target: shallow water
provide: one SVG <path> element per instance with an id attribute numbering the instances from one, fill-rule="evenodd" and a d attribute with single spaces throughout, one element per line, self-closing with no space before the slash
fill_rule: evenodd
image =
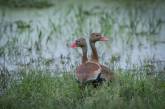
<path id="1" fill-rule="evenodd" d="M 134 66 L 142 66 L 145 64 L 152 64 L 158 69 L 163 69 L 165 64 L 165 17 L 165 11 L 164 3 L 157 2 L 143 6 L 143 3 L 128 7 L 119 3 L 115 2 L 110 2 L 99 1 L 95 2 L 90 2 L 76 3 L 74 4 L 65 2 L 60 4 L 58 7 L 57 5 L 47 8 L 40 9 L 18 8 L 13 8 L 1 7 L 0 12 L 0 63 L 1 67 L 5 67 L 9 70 L 14 70 L 24 68 L 35 68 L 48 69 L 54 71 L 69 71 L 75 69 L 76 65 L 80 63 L 81 57 L 81 49 L 72 49 L 69 47 L 70 43 L 78 37 L 85 37 L 88 41 L 88 38 L 91 32 L 99 32 L 109 37 L 109 41 L 105 43 L 100 42 L 96 44 L 100 58 L 100 62 L 114 68 L 131 68 Z M 90 57 L 90 49 L 88 46 L 88 54 Z"/>

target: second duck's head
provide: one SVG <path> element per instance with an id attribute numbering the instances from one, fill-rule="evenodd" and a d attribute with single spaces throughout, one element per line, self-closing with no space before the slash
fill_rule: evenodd
<path id="1" fill-rule="evenodd" d="M 104 36 L 100 33 L 91 33 L 90 38 L 89 40 L 91 40 L 89 41 L 94 43 L 98 41 L 108 41 L 108 38 Z"/>

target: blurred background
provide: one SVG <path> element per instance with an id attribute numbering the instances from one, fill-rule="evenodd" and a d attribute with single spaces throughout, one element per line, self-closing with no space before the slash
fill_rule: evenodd
<path id="1" fill-rule="evenodd" d="M 109 37 L 109 41 L 105 43 L 100 42 L 96 44 L 101 63 L 113 69 L 132 69 L 136 68 L 143 69 L 148 69 L 152 72 L 164 70 L 165 68 L 165 0 L 89 0 L 17 0 L 1 0 L 0 3 L 0 67 L 1 71 L 14 72 L 21 69 L 33 69 L 48 70 L 52 72 L 52 74 L 72 71 L 75 69 L 76 65 L 80 63 L 81 59 L 81 49 L 71 49 L 70 45 L 72 41 L 79 37 L 85 37 L 88 41 L 90 33 L 95 32 L 99 32 L 108 37 Z M 88 56 L 90 56 L 90 48 L 88 48 Z"/>

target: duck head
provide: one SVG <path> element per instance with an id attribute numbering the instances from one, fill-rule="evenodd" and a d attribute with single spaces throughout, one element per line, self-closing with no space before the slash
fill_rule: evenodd
<path id="1" fill-rule="evenodd" d="M 101 34 L 102 33 L 91 33 L 90 38 L 90 42 L 93 42 L 94 43 L 98 41 L 108 41 L 109 39 Z"/>
<path id="2" fill-rule="evenodd" d="M 80 38 L 76 40 L 71 44 L 71 46 L 69 47 L 73 48 L 82 47 L 80 48 L 86 47 L 87 44 L 85 38 Z"/>

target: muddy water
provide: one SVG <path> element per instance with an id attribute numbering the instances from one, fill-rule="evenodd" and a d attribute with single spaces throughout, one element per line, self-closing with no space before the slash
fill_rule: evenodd
<path id="1" fill-rule="evenodd" d="M 70 43 L 78 37 L 85 37 L 88 41 L 88 38 L 91 32 L 99 32 L 109 37 L 109 41 L 105 43 L 100 42 L 96 44 L 100 58 L 100 62 L 114 68 L 130 68 L 133 66 L 142 66 L 145 64 L 152 64 L 159 69 L 164 69 L 165 53 L 165 9 L 164 4 L 160 3 L 153 4 L 149 4 L 144 6 L 142 4 L 129 7 L 123 5 L 115 2 L 110 3 L 104 2 L 95 2 L 90 3 L 84 3 L 72 4 L 68 3 L 62 4 L 58 6 L 57 5 L 49 8 L 39 9 L 15 8 L 11 8 L 1 7 L 0 12 L 0 63 L 1 67 L 5 67 L 9 70 L 14 70 L 24 68 L 33 68 L 48 69 L 54 71 L 69 71 L 75 68 L 76 65 L 80 63 L 81 57 L 81 49 L 72 49 L 69 47 Z M 91 52 L 88 46 L 88 52 L 89 58 Z"/>

